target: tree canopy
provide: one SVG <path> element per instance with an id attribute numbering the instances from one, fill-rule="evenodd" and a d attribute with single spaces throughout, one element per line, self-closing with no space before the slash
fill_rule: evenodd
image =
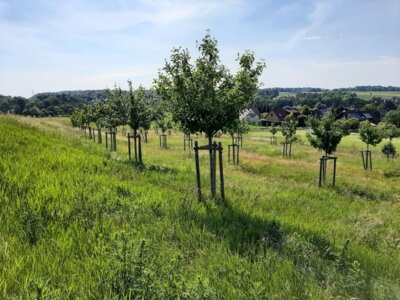
<path id="1" fill-rule="evenodd" d="M 367 145 L 367 150 L 369 150 L 369 145 L 375 146 L 381 142 L 383 137 L 381 132 L 379 128 L 371 125 L 372 124 L 368 121 L 364 121 L 360 123 L 360 127 L 359 132 L 361 140 Z"/>
<path id="2" fill-rule="evenodd" d="M 174 48 L 170 57 L 154 83 L 155 89 L 168 104 L 173 114 L 173 120 L 181 125 L 184 131 L 191 133 L 204 132 L 210 137 L 220 130 L 233 124 L 239 117 L 240 113 L 252 100 L 258 85 L 258 78 L 266 65 L 262 62 L 255 62 L 254 54 L 248 51 L 238 56 L 239 70 L 234 76 L 220 61 L 216 40 L 208 32 L 197 47 L 201 55 L 191 64 L 191 58 L 187 49 Z"/>
<path id="3" fill-rule="evenodd" d="M 282 121 L 281 127 L 280 129 L 282 134 L 285 139 L 285 143 L 291 143 L 295 141 L 296 139 L 295 135 L 296 133 L 297 122 L 296 121 L 293 115 L 289 115 L 289 117 L 288 115 L 283 123 Z"/>
<path id="4" fill-rule="evenodd" d="M 312 146 L 317 149 L 324 151 L 326 156 L 330 155 L 336 151 L 337 146 L 340 142 L 343 136 L 348 134 L 347 129 L 343 122 L 337 121 L 336 122 L 333 113 L 329 112 L 320 119 L 315 117 L 311 117 L 308 122 L 311 132 L 307 132 L 307 138 Z"/>
<path id="5" fill-rule="evenodd" d="M 128 113 L 128 123 L 131 128 L 136 132 L 140 127 L 144 128 L 148 128 L 151 118 L 150 105 L 147 99 L 145 91 L 141 85 L 135 92 L 133 89 L 131 81 L 128 81 L 129 90 L 126 95 L 127 99 Z"/>

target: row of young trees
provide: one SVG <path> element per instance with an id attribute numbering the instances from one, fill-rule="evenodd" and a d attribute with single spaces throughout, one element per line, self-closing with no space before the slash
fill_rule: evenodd
<path id="1" fill-rule="evenodd" d="M 310 144 L 316 148 L 325 152 L 325 155 L 329 155 L 336 151 L 336 147 L 340 142 L 343 136 L 350 134 L 351 124 L 351 120 L 336 119 L 332 113 L 328 112 L 325 116 L 320 119 L 313 117 L 308 118 L 307 125 L 311 131 L 307 135 Z M 377 126 L 372 124 L 368 121 L 362 121 L 359 130 L 360 139 L 366 144 L 368 152 L 370 145 L 375 146 L 380 143 L 384 138 L 390 140 L 383 146 L 382 151 L 387 157 L 387 158 L 394 157 L 396 153 L 396 149 L 392 141 L 395 138 L 400 137 L 400 129 L 395 124 L 388 122 L 382 122 Z M 296 121 L 290 114 L 280 127 L 273 125 L 269 130 L 272 135 L 271 144 L 276 144 L 275 134 L 280 130 L 284 139 L 283 143 L 291 143 L 297 141 L 296 132 Z"/>
<path id="2" fill-rule="evenodd" d="M 89 127 L 91 123 L 95 123 L 98 129 L 99 138 L 101 142 L 101 128 L 106 128 L 111 135 L 115 150 L 115 133 L 118 126 L 130 125 L 135 139 L 135 154 L 137 133 L 139 129 L 149 130 L 151 122 L 155 122 L 163 132 L 173 123 L 177 124 L 186 135 L 205 133 L 208 141 L 207 145 L 194 148 L 208 150 L 209 154 L 211 196 L 215 197 L 216 176 L 215 171 L 217 146 L 213 142 L 213 138 L 218 132 L 222 131 L 231 135 L 233 145 L 235 136 L 240 135 L 248 130 L 239 119 L 239 115 L 249 104 L 253 98 L 259 84 L 258 80 L 265 67 L 265 63 L 261 61 L 257 62 L 252 51 L 246 51 L 237 57 L 239 67 L 236 74 L 232 74 L 220 61 L 216 40 L 208 32 L 198 45 L 200 56 L 193 62 L 187 49 L 174 48 L 169 59 L 156 78 L 153 86 L 155 97 L 147 95 L 143 87 L 134 90 L 130 81 L 128 81 L 129 91 L 123 91 L 117 86 L 112 90 L 107 91 L 107 99 L 83 106 L 71 116 L 73 126 Z M 326 114 L 322 119 L 310 118 L 309 122 L 310 132 L 307 136 L 312 146 L 325 152 L 324 159 L 328 158 L 334 152 L 342 137 L 348 133 L 348 129 L 343 122 L 335 120 L 333 114 Z M 289 117 L 282 125 L 281 130 L 285 140 L 285 144 L 290 144 L 295 140 L 296 126 L 296 120 Z M 376 128 L 368 124 L 361 130 L 366 137 L 367 145 L 373 145 L 379 142 L 377 138 L 373 138 Z M 219 146 L 218 151 L 222 151 L 223 147 Z"/>
<path id="3" fill-rule="evenodd" d="M 337 120 L 330 111 L 320 119 L 314 117 L 310 117 L 307 123 L 309 130 L 307 133 L 307 139 L 313 147 L 324 152 L 324 154 L 320 159 L 320 185 L 325 181 L 326 173 L 327 161 L 334 160 L 334 166 L 333 185 L 335 184 L 336 168 L 336 157 L 331 156 L 336 150 L 343 137 L 350 134 L 350 124 L 344 120 Z M 387 159 L 391 158 L 393 159 L 396 153 L 396 149 L 392 141 L 395 137 L 400 137 L 400 129 L 390 122 L 381 123 L 380 126 L 376 126 L 367 121 L 363 121 L 360 126 L 359 133 L 360 139 L 367 145 L 366 150 L 361 150 L 361 153 L 364 169 L 372 169 L 372 157 L 369 145 L 375 146 L 381 142 L 385 138 L 389 140 L 382 148 L 382 152 L 386 155 Z M 287 156 L 288 143 L 291 151 L 291 143 L 296 140 L 296 121 L 290 115 L 282 124 L 280 130 L 284 138 L 283 144 L 283 157 Z M 275 136 L 279 129 L 273 126 L 269 129 L 272 135 L 271 144 L 277 144 Z"/>
<path id="4" fill-rule="evenodd" d="M 123 125 L 129 125 L 134 132 L 134 137 L 139 128 L 148 129 L 153 120 L 164 132 L 168 122 L 172 122 L 178 125 L 185 134 L 205 133 L 209 143 L 202 148 L 209 150 L 210 168 L 210 178 L 211 194 L 215 198 L 215 175 L 216 153 L 212 138 L 221 131 L 233 134 L 243 132 L 243 123 L 239 121 L 239 115 L 250 103 L 259 85 L 258 79 L 265 67 L 265 62 L 256 60 L 253 51 L 247 51 L 238 55 L 237 60 L 239 66 L 238 71 L 234 74 L 225 66 L 221 64 L 217 42 L 208 32 L 198 45 L 199 57 L 192 62 L 188 49 L 174 48 L 170 56 L 154 81 L 153 89 L 157 97 L 147 97 L 144 89 L 140 86 L 135 92 L 130 81 L 128 92 L 123 92 L 119 87 L 107 92 L 107 99 L 103 101 L 98 101 L 91 105 L 83 106 L 72 115 L 71 119 L 72 125 L 88 127 L 93 121 L 98 128 L 105 128 L 114 135 L 117 127 Z"/>

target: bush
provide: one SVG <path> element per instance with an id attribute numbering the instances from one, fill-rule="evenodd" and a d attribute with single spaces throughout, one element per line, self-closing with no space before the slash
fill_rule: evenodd
<path id="1" fill-rule="evenodd" d="M 382 152 L 387 158 L 388 160 L 391 156 L 392 158 L 394 157 L 396 153 L 396 149 L 394 145 L 392 143 L 388 142 L 387 144 L 386 142 L 382 148 Z"/>

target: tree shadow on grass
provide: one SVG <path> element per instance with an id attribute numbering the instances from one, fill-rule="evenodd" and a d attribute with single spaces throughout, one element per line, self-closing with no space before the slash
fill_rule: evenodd
<path id="1" fill-rule="evenodd" d="M 163 165 L 155 165 L 137 162 L 133 161 L 125 160 L 121 160 L 119 161 L 115 161 L 123 165 L 131 167 L 134 170 L 138 172 L 144 172 L 155 173 L 164 174 L 175 175 L 178 173 L 177 169 L 173 168 Z"/>
<path id="2" fill-rule="evenodd" d="M 328 239 L 321 235 L 312 231 L 282 224 L 279 220 L 261 218 L 244 213 L 229 205 L 217 207 L 213 205 L 205 204 L 206 211 L 203 215 L 192 216 L 198 220 L 198 225 L 209 230 L 223 240 L 228 242 L 231 250 L 240 255 L 252 259 L 261 254 L 269 248 L 281 255 L 290 257 L 291 237 L 295 235 L 305 242 L 312 245 L 321 258 L 328 260 L 333 260 L 337 258 L 334 252 L 335 246 Z"/>
<path id="3" fill-rule="evenodd" d="M 350 242 L 346 241 L 339 245 L 334 244 L 321 234 L 311 230 L 284 224 L 274 219 L 267 219 L 249 215 L 229 205 L 225 207 L 205 204 L 205 212 L 200 213 L 194 210 L 188 210 L 191 212 L 186 217 L 193 222 L 200 228 L 207 229 L 222 241 L 227 242 L 231 251 L 253 263 L 257 263 L 269 257 L 271 252 L 282 259 L 290 261 L 303 276 L 312 278 L 320 284 L 323 289 L 328 281 L 338 293 L 344 295 L 365 295 L 371 292 L 372 286 L 360 265 L 349 253 Z"/>

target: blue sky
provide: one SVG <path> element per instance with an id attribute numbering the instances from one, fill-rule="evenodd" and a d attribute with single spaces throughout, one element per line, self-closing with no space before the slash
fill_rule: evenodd
<path id="1" fill-rule="evenodd" d="M 235 0 L 206 0 L 202 1 L 180 0 L 139 0 L 135 1 L 121 0 L 0 0 L 0 94 L 29 96 L 37 92 L 83 89 L 99 89 L 111 87 L 116 83 L 126 89 L 126 80 L 131 79 L 136 86 L 140 84 L 149 87 L 173 47 L 180 46 L 190 49 L 192 57 L 197 57 L 196 41 L 201 39 L 208 28 L 218 41 L 222 62 L 235 72 L 237 53 L 247 49 L 253 49 L 257 57 L 266 61 L 267 67 L 262 77 L 263 87 L 283 86 L 287 87 L 308 86 L 330 88 L 360 85 L 400 85 L 400 0 L 394 0 L 331 0 L 280 1 L 276 0 L 253 1 Z"/>

